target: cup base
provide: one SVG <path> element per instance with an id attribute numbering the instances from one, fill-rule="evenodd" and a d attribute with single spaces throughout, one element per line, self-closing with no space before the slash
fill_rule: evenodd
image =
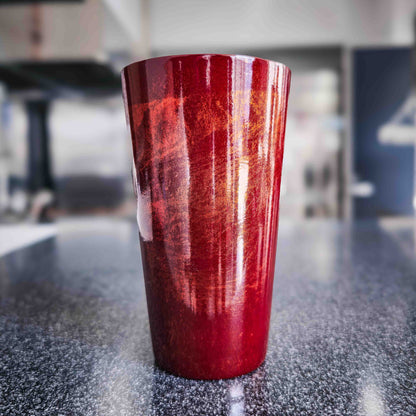
<path id="1" fill-rule="evenodd" d="M 188 379 L 195 380 L 211 380 L 230 379 L 238 377 L 244 375 L 248 374 L 254 371 L 264 363 L 265 359 L 265 354 L 257 361 L 253 364 L 244 366 L 236 366 L 232 368 L 212 371 L 196 370 L 195 367 L 190 370 L 174 368 L 162 364 L 155 360 L 155 363 L 158 368 L 172 375 Z"/>

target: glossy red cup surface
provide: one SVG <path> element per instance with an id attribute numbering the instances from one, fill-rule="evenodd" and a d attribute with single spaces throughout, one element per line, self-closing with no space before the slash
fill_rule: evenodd
<path id="1" fill-rule="evenodd" d="M 266 354 L 272 295 L 277 237 L 279 198 L 287 104 L 291 71 L 284 65 L 266 60 L 244 56 L 206 54 L 162 57 L 133 63 L 122 71 L 124 101 L 133 145 L 134 173 L 137 198 L 137 215 L 152 341 L 156 363 L 163 369 L 180 376 L 199 379 L 213 379 L 234 377 L 254 370 L 263 362 Z"/>

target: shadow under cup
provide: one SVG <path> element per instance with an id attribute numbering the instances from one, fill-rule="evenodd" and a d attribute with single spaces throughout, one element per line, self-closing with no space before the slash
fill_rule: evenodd
<path id="1" fill-rule="evenodd" d="M 122 71 L 124 101 L 133 144 L 134 172 L 137 197 L 137 214 L 152 341 L 156 362 L 162 369 L 187 378 L 206 379 L 230 378 L 252 371 L 265 360 L 271 307 L 277 234 L 279 198 L 287 104 L 291 70 L 281 64 L 253 57 L 208 54 L 161 57 L 133 63 Z"/>

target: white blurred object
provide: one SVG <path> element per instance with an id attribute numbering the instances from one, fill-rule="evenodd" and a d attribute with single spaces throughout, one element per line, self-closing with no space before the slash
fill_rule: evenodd
<path id="1" fill-rule="evenodd" d="M 368 198 L 374 195 L 375 191 L 375 187 L 373 183 L 365 181 L 361 181 L 363 182 L 358 182 L 353 184 L 351 187 L 351 194 L 355 197 L 364 198 Z"/>
<path id="2" fill-rule="evenodd" d="M 378 131 L 378 137 L 380 142 L 384 144 L 399 145 L 414 145 L 416 138 L 416 127 L 415 123 L 416 113 L 416 92 L 413 92 L 400 107 L 399 109 L 388 122 L 380 127 Z"/>
<path id="3" fill-rule="evenodd" d="M 53 194 L 49 189 L 45 189 L 40 191 L 32 198 L 31 205 L 29 215 L 29 221 L 34 222 L 38 222 L 42 215 L 42 211 L 53 202 L 54 198 Z"/>
<path id="4" fill-rule="evenodd" d="M 23 224 L 19 225 L 4 225 L 0 226 L 0 257 L 18 249 L 25 247 L 56 235 L 57 229 L 55 225 L 34 225 Z"/>
<path id="5" fill-rule="evenodd" d="M 291 93 L 291 106 L 297 112 L 303 112 L 309 114 L 323 115 L 336 114 L 339 101 L 339 76 L 335 71 L 327 69 L 322 69 L 310 73 L 294 75 L 295 82 L 292 82 Z"/>
<path id="6" fill-rule="evenodd" d="M 302 218 L 306 216 L 323 217 L 336 217 L 339 211 L 338 188 L 339 166 L 338 162 L 342 141 L 343 120 L 339 113 L 340 92 L 339 87 L 339 72 L 329 69 L 307 70 L 300 73 L 293 73 L 290 103 L 287 122 L 282 182 L 282 189 L 284 196 L 280 201 L 281 217 Z"/>
<path id="7" fill-rule="evenodd" d="M 108 108 L 103 104 L 98 105 L 94 102 L 69 102 L 61 100 L 57 100 L 54 105 L 50 125 L 51 131 L 54 138 L 52 145 L 52 152 L 54 163 L 54 173 L 59 179 L 66 176 L 93 175 L 98 175 L 102 177 L 130 177 L 130 144 L 126 135 L 124 110 L 120 99 L 119 106 Z"/>
<path id="8" fill-rule="evenodd" d="M 23 214 L 27 208 L 28 204 L 28 197 L 26 193 L 22 190 L 17 190 L 11 195 L 10 202 L 10 207 L 12 211 L 18 214 Z"/>

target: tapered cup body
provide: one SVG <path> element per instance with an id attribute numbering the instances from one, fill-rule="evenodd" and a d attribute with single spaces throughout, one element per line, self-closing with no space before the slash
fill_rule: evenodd
<path id="1" fill-rule="evenodd" d="M 287 104 L 291 70 L 281 64 L 253 57 L 208 54 L 161 57 L 133 63 L 122 71 L 124 101 L 132 140 L 134 166 L 133 173 L 137 199 L 137 215 L 152 341 L 156 363 L 163 369 L 184 377 L 200 379 L 228 378 L 252 371 L 262 363 L 266 354 L 273 285 L 278 222 L 279 198 Z"/>

